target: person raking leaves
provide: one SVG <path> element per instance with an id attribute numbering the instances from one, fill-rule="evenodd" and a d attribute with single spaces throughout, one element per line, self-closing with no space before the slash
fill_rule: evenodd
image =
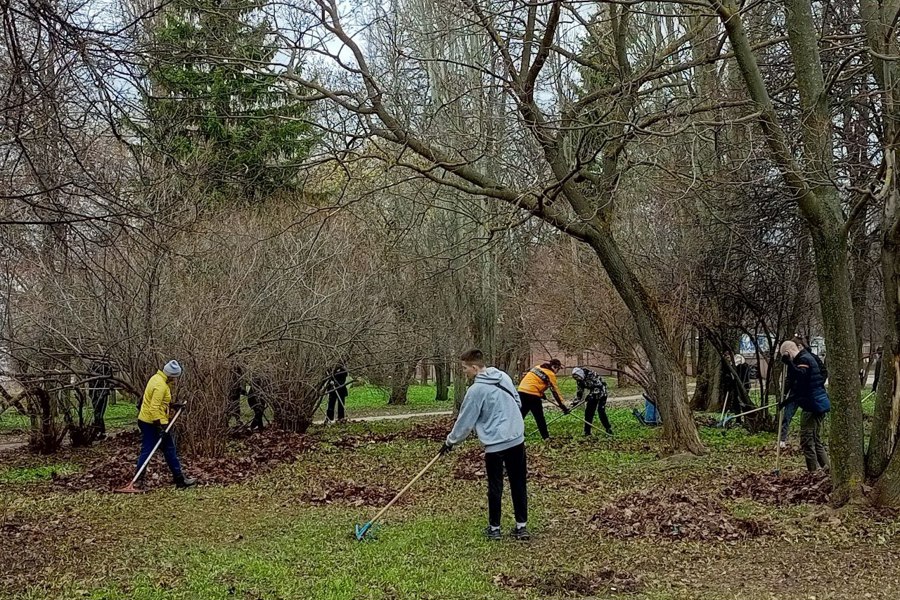
<path id="1" fill-rule="evenodd" d="M 577 367 L 572 370 L 572 376 L 577 384 L 577 390 L 575 404 L 580 404 L 584 399 L 586 402 L 584 432 L 584 436 L 591 436 L 593 423 L 595 411 L 608 436 L 613 434 L 606 410 L 606 406 L 608 399 L 608 390 L 605 382 L 600 375 L 586 368 Z"/>
<path id="2" fill-rule="evenodd" d="M 161 439 L 161 447 L 166 462 L 172 474 L 176 488 L 186 488 L 196 485 L 196 480 L 184 476 L 177 453 L 174 438 L 166 430 L 170 417 L 170 412 L 183 408 L 184 404 L 172 403 L 172 395 L 170 383 L 182 375 L 182 366 L 175 360 L 171 360 L 160 370 L 149 379 L 144 392 L 138 417 L 138 424 L 141 434 L 141 449 L 136 468 L 140 469 L 153 450 L 157 442 Z M 143 474 L 136 484 L 140 485 L 143 478 Z"/>
<path id="3" fill-rule="evenodd" d="M 532 412 L 538 428 L 544 441 L 550 437 L 543 409 L 543 402 L 545 393 L 549 388 L 555 401 L 564 413 L 568 414 L 571 410 L 565 403 L 558 387 L 556 374 L 562 369 L 562 363 L 557 359 L 552 359 L 531 369 L 522 379 L 518 387 L 521 406 L 521 414 L 524 420 L 528 412 Z"/>
<path id="4" fill-rule="evenodd" d="M 486 366 L 483 354 L 479 349 L 472 349 L 460 356 L 463 371 L 472 381 L 463 401 L 455 424 L 440 450 L 440 455 L 445 455 L 466 439 L 473 429 L 484 446 L 488 493 L 489 524 L 484 533 L 489 540 L 499 540 L 501 536 L 501 513 L 504 467 L 509 481 L 516 523 L 511 534 L 516 540 L 526 540 L 530 538 L 527 526 L 527 474 L 524 421 L 520 411 L 520 401 L 512 381 L 508 375 L 499 369 Z"/>

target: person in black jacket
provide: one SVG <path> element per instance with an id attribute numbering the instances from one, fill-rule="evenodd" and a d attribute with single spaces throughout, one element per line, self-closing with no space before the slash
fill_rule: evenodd
<path id="1" fill-rule="evenodd" d="M 872 392 L 876 392 L 880 377 L 882 368 L 882 361 L 883 351 L 882 347 L 877 347 L 876 354 L 874 362 L 874 377 L 872 387 Z"/>
<path id="2" fill-rule="evenodd" d="M 789 370 L 788 377 L 790 384 L 788 401 L 795 402 L 803 412 L 801 416 L 801 446 L 803 450 L 808 470 L 812 472 L 821 469 L 830 469 L 828 453 L 822 440 L 822 432 L 825 418 L 831 407 L 830 400 L 824 387 L 825 379 L 818 360 L 806 349 L 799 347 L 794 341 L 784 341 L 779 350 L 782 360 Z"/>
<path id="3" fill-rule="evenodd" d="M 580 404 L 586 393 L 586 402 L 584 432 L 584 436 L 590 436 L 592 432 L 592 424 L 595 412 L 608 435 L 613 434 L 606 410 L 606 406 L 608 399 L 608 391 L 604 380 L 600 375 L 586 368 L 577 367 L 572 370 L 572 376 L 577 384 L 576 402 Z"/>
<path id="4" fill-rule="evenodd" d="M 91 379 L 89 385 L 89 394 L 93 411 L 93 426 L 96 433 L 96 439 L 101 440 L 106 439 L 105 415 L 112 386 L 113 367 L 108 359 L 102 358 L 90 364 L 89 371 Z"/>
<path id="5" fill-rule="evenodd" d="M 329 399 L 326 414 L 328 421 L 334 421 L 335 415 L 335 408 L 337 408 L 337 417 L 340 422 L 346 420 L 345 410 L 346 399 L 348 395 L 348 389 L 347 384 L 348 372 L 344 364 L 338 363 L 332 369 L 326 384 L 326 389 Z"/>

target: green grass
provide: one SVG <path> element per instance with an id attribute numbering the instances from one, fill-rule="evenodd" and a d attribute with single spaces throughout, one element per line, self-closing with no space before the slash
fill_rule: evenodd
<path id="1" fill-rule="evenodd" d="M 771 471 L 772 456 L 758 451 L 774 443 L 773 435 L 700 428 L 709 454 L 678 464 L 657 458 L 657 429 L 642 427 L 626 409 L 611 409 L 610 414 L 616 437 L 581 437 L 582 422 L 570 415 L 551 424 L 552 441 L 528 438 L 529 461 L 544 475 L 529 482 L 531 543 L 489 543 L 480 536 L 486 513 L 483 479 L 456 479 L 455 468 L 478 444 L 471 440 L 435 465 L 386 516 L 371 542 L 358 543 L 352 537 L 353 524 L 365 522 L 380 508 L 380 503 L 312 505 L 304 499 L 311 489 L 343 481 L 398 491 L 433 455 L 439 442 L 403 438 L 347 450 L 331 443 L 341 438 L 370 432 L 394 434 L 415 426 L 412 422 L 381 422 L 312 429 L 318 449 L 257 479 L 240 485 L 203 487 L 183 492 L 165 489 L 134 497 L 97 492 L 58 493 L 31 484 L 0 485 L 0 522 L 32 524 L 40 533 L 26 538 L 7 537 L 0 547 L 0 597 L 28 599 L 237 599 L 372 600 L 441 599 L 528 600 L 585 597 L 645 600 L 791 600 L 799 598 L 842 600 L 862 589 L 876 599 L 897 597 L 896 565 L 900 555 L 900 523 L 869 519 L 865 513 L 844 512 L 839 526 L 807 518 L 816 507 L 798 506 L 784 511 L 745 499 L 726 504 L 733 515 L 770 521 L 778 534 L 735 544 L 720 542 L 679 542 L 639 537 L 621 540 L 591 529 L 590 519 L 601 507 L 637 490 L 721 490 L 738 473 Z M 641 582 L 632 594 L 603 589 L 583 595 L 560 587 L 574 576 L 610 572 L 629 574 Z M 784 470 L 800 469 L 802 458 L 793 453 L 784 457 Z M 504 499 L 504 530 L 512 525 L 508 495 Z M 521 589 L 500 584 L 504 581 L 530 582 Z M 792 577 L 796 564 L 803 564 L 804 577 Z M 866 569 L 856 568 L 860 555 L 866 556 Z M 45 468 L 62 467 L 50 457 Z"/>
<path id="2" fill-rule="evenodd" d="M 4 470 L 0 470 L 0 483 L 7 484 L 25 484 L 52 480 L 55 476 L 70 474 L 79 470 L 78 466 L 70 463 L 61 463 L 31 467 L 22 467 L 8 468 Z"/>
<path id="3" fill-rule="evenodd" d="M 122 399 L 115 404 L 108 405 L 105 417 L 106 428 L 119 428 L 131 425 L 137 419 L 137 410 L 135 404 L 128 400 Z M 28 417 L 22 415 L 12 408 L 0 415 L 0 434 L 4 433 L 23 432 L 27 431 L 30 425 Z M 92 412 L 90 408 L 85 408 L 85 419 L 90 423 Z"/>

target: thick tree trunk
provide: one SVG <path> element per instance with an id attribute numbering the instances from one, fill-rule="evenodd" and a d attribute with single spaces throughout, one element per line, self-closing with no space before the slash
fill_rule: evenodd
<path id="1" fill-rule="evenodd" d="M 828 233 L 813 231 L 820 302 L 827 343 L 827 353 L 829 368 L 829 391 L 832 401 L 830 444 L 834 485 L 833 501 L 840 504 L 861 493 L 864 476 L 864 440 L 862 407 L 859 400 L 860 386 L 857 367 L 856 334 L 847 260 L 846 240 L 839 230 Z"/>
<path id="2" fill-rule="evenodd" d="M 454 408 L 457 413 L 464 399 L 468 384 L 467 378 L 463 372 L 459 361 L 455 361 L 452 368 L 453 380 L 454 402 Z"/>
<path id="3" fill-rule="evenodd" d="M 407 402 L 407 396 L 410 384 L 415 372 L 415 363 L 410 364 L 400 363 L 395 367 L 393 375 L 388 405 L 405 405 Z"/>
<path id="4" fill-rule="evenodd" d="M 611 231 L 607 228 L 588 241 L 601 261 L 615 288 L 635 320 L 642 346 L 647 356 L 653 371 L 656 398 L 663 422 L 662 431 L 662 440 L 667 449 L 673 452 L 688 452 L 699 454 L 704 452 L 689 405 L 683 366 L 679 363 L 676 352 L 666 334 L 654 300 L 652 300 L 624 259 Z"/>
<path id="5" fill-rule="evenodd" d="M 898 382 L 900 363 L 900 263 L 900 201 L 900 194 L 895 190 L 888 199 L 885 211 L 887 230 L 884 235 L 882 243 L 881 263 L 883 274 L 885 332 L 883 346 L 882 369 L 877 391 L 876 403 L 866 465 L 868 478 L 873 479 L 883 475 L 886 480 L 897 476 L 886 472 L 889 461 L 898 462 L 895 451 L 900 420 L 900 386 Z M 895 496 L 891 499 L 887 489 L 897 487 L 879 481 L 878 487 L 886 486 L 875 495 L 884 503 L 896 503 L 900 497 Z"/>
<path id="6" fill-rule="evenodd" d="M 691 408 L 696 411 L 704 411 L 711 410 L 719 401 L 722 384 L 722 361 L 707 333 L 700 333 L 698 357 L 698 368 L 695 389 L 691 404 Z"/>

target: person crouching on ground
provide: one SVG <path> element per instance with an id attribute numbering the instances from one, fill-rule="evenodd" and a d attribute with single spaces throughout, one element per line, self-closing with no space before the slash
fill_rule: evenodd
<path id="1" fill-rule="evenodd" d="M 572 370 L 572 376 L 577 384 L 577 391 L 575 403 L 580 403 L 586 394 L 586 402 L 584 432 L 584 436 L 590 436 L 592 432 L 592 425 L 595 411 L 608 435 L 613 434 L 606 410 L 606 406 L 608 399 L 608 391 L 604 380 L 600 375 L 586 368 L 577 367 Z"/>
<path id="2" fill-rule="evenodd" d="M 461 355 L 462 369 L 472 381 L 463 401 L 455 424 L 440 451 L 444 456 L 464 440 L 474 429 L 485 450 L 485 462 L 488 486 L 489 525 L 485 532 L 488 539 L 499 540 L 501 536 L 501 510 L 504 467 L 509 481 L 516 523 L 511 535 L 518 540 L 529 540 L 527 525 L 527 475 L 524 428 L 524 421 L 521 415 L 519 397 L 509 376 L 501 370 L 486 366 L 482 352 L 476 348 Z"/>
<path id="3" fill-rule="evenodd" d="M 825 418 L 831 407 L 830 400 L 824 387 L 825 380 L 818 362 L 807 349 L 799 347 L 794 341 L 785 341 L 780 348 L 780 354 L 789 371 L 791 386 L 789 390 L 789 401 L 795 402 L 803 412 L 801 416 L 801 446 L 805 457 L 808 470 L 813 472 L 820 468 L 828 470 L 830 466 L 827 451 L 822 440 L 822 432 Z"/>
<path id="4" fill-rule="evenodd" d="M 521 401 L 521 412 L 523 419 L 527 416 L 528 412 L 532 412 L 538 428 L 544 441 L 550 437 L 543 410 L 543 402 L 545 393 L 549 388 L 557 404 L 566 415 L 570 410 L 564 401 L 558 387 L 556 374 L 563 368 L 560 360 L 552 359 L 533 368 L 523 377 L 518 387 L 519 396 Z"/>
<path id="5" fill-rule="evenodd" d="M 177 488 L 186 488 L 197 484 L 194 479 L 186 478 L 183 474 L 181 465 L 177 455 L 174 439 L 170 432 L 166 432 L 170 410 L 182 408 L 183 404 L 173 404 L 170 384 L 182 374 L 182 368 L 177 361 L 171 360 L 163 368 L 150 378 L 145 389 L 138 417 L 138 424 L 142 437 L 141 449 L 137 464 L 138 470 L 150 455 L 158 441 L 162 440 L 160 445 L 166 462 L 173 476 L 173 480 Z M 146 470 L 139 481 L 143 480 Z"/>

